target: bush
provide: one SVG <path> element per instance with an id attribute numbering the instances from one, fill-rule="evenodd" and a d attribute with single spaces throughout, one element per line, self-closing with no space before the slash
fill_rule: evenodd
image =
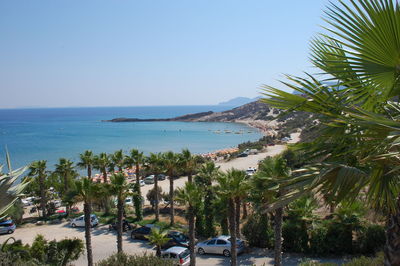
<path id="1" fill-rule="evenodd" d="M 309 252 L 308 242 L 309 240 L 306 223 L 302 220 L 289 220 L 284 222 L 282 230 L 282 235 L 284 240 L 283 243 L 283 247 L 284 251 L 295 252 Z"/>
<path id="2" fill-rule="evenodd" d="M 384 256 L 382 252 L 375 257 L 373 258 L 364 257 L 364 256 L 357 258 L 355 258 L 348 262 L 341 265 L 346 266 L 379 266 L 384 265 Z M 300 263 L 299 266 L 335 266 L 338 264 L 332 263 L 321 263 L 313 261 L 307 261 Z"/>
<path id="3" fill-rule="evenodd" d="M 326 241 L 327 234 L 328 230 L 325 226 L 319 226 L 311 230 L 310 237 L 310 252 L 313 254 L 323 255 L 329 253 L 329 245 Z"/>
<path id="4" fill-rule="evenodd" d="M 273 231 L 268 223 L 268 219 L 267 215 L 263 215 L 253 214 L 248 218 L 247 222 L 243 225 L 242 232 L 249 244 L 251 246 L 263 248 L 273 248 Z"/>
<path id="5" fill-rule="evenodd" d="M 49 242 L 41 235 L 38 234 L 31 246 L 22 244 L 20 240 L 9 243 L 7 242 L 2 245 L 0 258 L 4 258 L 1 265 L 5 265 L 3 261 L 7 261 L 8 265 L 59 265 L 63 266 L 69 264 L 73 261 L 78 259 L 81 254 L 83 253 L 84 247 L 83 241 L 79 239 L 64 239 L 60 241 L 53 240 Z"/>
<path id="6" fill-rule="evenodd" d="M 128 255 L 124 253 L 119 253 L 121 254 L 115 254 L 95 264 L 98 266 L 152 266 L 156 265 L 161 266 L 171 266 L 173 265 L 172 261 L 167 261 L 153 255 L 153 254 L 149 255 L 145 253 L 142 255 Z"/>
<path id="7" fill-rule="evenodd" d="M 362 232 L 359 236 L 358 241 L 358 248 L 360 253 L 365 254 L 373 254 L 377 252 L 378 251 L 382 250 L 385 244 L 386 240 L 385 228 L 383 226 L 377 225 L 368 225 Z"/>

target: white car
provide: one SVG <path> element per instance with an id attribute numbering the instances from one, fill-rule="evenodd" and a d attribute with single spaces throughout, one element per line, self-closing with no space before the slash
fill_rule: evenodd
<path id="1" fill-rule="evenodd" d="M 155 180 L 154 182 L 155 176 L 153 175 L 151 175 L 149 176 L 144 179 L 144 183 L 147 184 L 154 184 Z"/>
<path id="2" fill-rule="evenodd" d="M 173 263 L 177 263 L 177 265 L 184 266 L 189 265 L 190 263 L 190 253 L 189 249 L 183 247 L 175 246 L 174 246 L 162 252 L 161 258 L 172 261 Z"/>
<path id="3" fill-rule="evenodd" d="M 126 198 L 125 201 L 125 205 L 128 206 L 132 206 L 133 208 L 134 202 L 133 204 L 132 198 L 128 197 L 130 198 Z"/>
<path id="4" fill-rule="evenodd" d="M 145 184 L 144 180 L 140 180 L 139 183 L 141 187 L 144 186 L 145 186 Z"/>
<path id="5" fill-rule="evenodd" d="M 70 224 L 73 228 L 78 227 L 84 227 L 85 225 L 84 215 L 81 216 L 72 220 Z M 90 221 L 91 219 L 91 225 L 92 227 L 97 226 L 99 222 L 97 216 L 95 214 L 91 214 Z"/>

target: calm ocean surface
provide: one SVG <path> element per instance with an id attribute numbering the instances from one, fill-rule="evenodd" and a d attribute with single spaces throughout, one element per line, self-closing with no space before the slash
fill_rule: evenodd
<path id="1" fill-rule="evenodd" d="M 26 165 L 35 160 L 47 160 L 50 169 L 62 157 L 77 161 L 80 153 L 88 149 L 96 153 L 105 152 L 110 153 L 120 149 L 127 151 L 133 148 L 137 148 L 147 154 L 151 152 L 161 152 L 169 150 L 178 152 L 183 148 L 188 148 L 194 153 L 204 153 L 228 147 L 233 147 L 242 142 L 252 140 L 256 140 L 261 137 L 261 133 L 244 125 L 231 123 L 155 122 L 117 123 L 100 122 L 104 120 L 118 117 L 141 118 L 165 118 L 192 113 L 207 111 L 223 111 L 231 108 L 224 106 L 161 106 L 159 107 L 107 107 L 85 108 L 54 108 L 32 109 L 0 109 L 0 163 L 5 163 L 4 148 L 7 145 L 11 158 L 13 168 Z M 223 130 L 238 131 L 243 130 L 244 134 L 215 134 L 216 130 L 225 131 Z"/>

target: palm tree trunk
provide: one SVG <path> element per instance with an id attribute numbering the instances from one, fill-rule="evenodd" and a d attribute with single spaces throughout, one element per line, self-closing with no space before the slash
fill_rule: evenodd
<path id="1" fill-rule="evenodd" d="M 154 184 L 155 196 L 154 202 L 155 200 L 155 220 L 158 221 L 159 221 L 159 202 L 158 193 L 159 195 L 158 188 L 158 182 L 157 175 L 155 175 L 154 182 L 155 180 Z"/>
<path id="2" fill-rule="evenodd" d="M 142 206 L 142 200 L 140 184 L 139 165 L 140 164 L 136 164 L 136 184 L 135 189 L 137 194 L 134 198 L 135 208 L 135 213 L 138 221 L 143 219 Z"/>
<path id="3" fill-rule="evenodd" d="M 247 207 L 247 203 L 245 202 L 242 203 L 243 207 L 243 212 L 242 219 L 246 219 L 248 215 Z"/>
<path id="4" fill-rule="evenodd" d="M 221 230 L 223 235 L 227 235 L 229 234 L 228 223 L 228 217 L 223 217 L 221 221 L 220 220 Z"/>
<path id="5" fill-rule="evenodd" d="M 85 202 L 84 205 L 84 213 L 85 227 L 85 231 L 86 249 L 88 264 L 88 266 L 93 266 L 93 256 L 92 252 L 91 233 L 91 223 L 90 219 L 91 209 L 90 204 L 87 202 Z"/>
<path id="6" fill-rule="evenodd" d="M 40 195 L 41 199 L 40 200 L 40 205 L 42 212 L 42 217 L 45 219 L 47 219 L 46 200 L 46 197 L 44 181 L 44 176 L 42 175 L 39 176 Z"/>
<path id="7" fill-rule="evenodd" d="M 122 241 L 122 232 L 123 234 L 122 227 L 123 213 L 124 207 L 124 203 L 120 196 L 118 197 L 117 208 L 117 251 L 118 253 L 122 253 L 123 252 Z"/>
<path id="8" fill-rule="evenodd" d="M 88 165 L 87 169 L 88 177 L 91 181 L 92 173 L 92 166 L 90 165 Z"/>
<path id="9" fill-rule="evenodd" d="M 281 266 L 282 264 L 282 233 L 283 213 L 283 208 L 277 208 L 275 212 L 275 222 L 274 226 L 275 232 L 275 245 L 274 254 L 275 266 Z"/>
<path id="10" fill-rule="evenodd" d="M 161 257 L 161 247 L 162 246 L 158 245 L 156 247 L 156 255 L 157 257 Z"/>
<path id="11" fill-rule="evenodd" d="M 102 169 L 103 178 L 103 182 L 106 184 L 108 182 L 107 177 L 107 172 L 105 168 Z"/>
<path id="12" fill-rule="evenodd" d="M 235 197 L 235 230 L 236 236 L 240 238 L 240 213 L 241 201 L 239 197 Z"/>
<path id="13" fill-rule="evenodd" d="M 191 183 L 193 182 L 192 174 L 191 171 L 188 175 L 188 182 Z"/>
<path id="14" fill-rule="evenodd" d="M 385 260 L 384 265 L 387 266 L 396 265 L 400 265 L 400 194 L 397 200 L 397 209 L 395 214 L 389 215 L 387 223 L 386 236 L 386 243 L 384 251 L 385 255 Z"/>
<path id="15" fill-rule="evenodd" d="M 235 209 L 235 205 L 234 200 L 235 199 L 231 198 L 229 200 L 229 225 L 231 240 L 231 266 L 236 266 L 237 264 L 237 251 L 236 234 Z"/>
<path id="16" fill-rule="evenodd" d="M 195 266 L 196 262 L 195 249 L 195 228 L 194 213 L 194 209 L 192 205 L 189 205 L 188 209 L 189 231 L 189 241 L 190 259 L 190 264 L 191 266 Z"/>
<path id="17" fill-rule="evenodd" d="M 67 194 L 69 189 L 68 184 L 68 175 L 66 174 L 64 174 L 64 195 Z M 66 203 L 66 213 L 67 217 L 69 216 L 70 212 L 70 204 L 68 203 Z"/>
<path id="18" fill-rule="evenodd" d="M 174 225 L 174 183 L 173 176 L 171 176 L 169 177 L 170 183 L 170 192 L 169 190 L 170 198 L 170 224 L 171 226 Z"/>

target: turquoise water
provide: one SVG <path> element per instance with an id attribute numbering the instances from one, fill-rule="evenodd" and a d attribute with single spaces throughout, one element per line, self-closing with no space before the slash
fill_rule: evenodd
<path id="1" fill-rule="evenodd" d="M 119 117 L 142 118 L 164 118 L 205 111 L 220 111 L 231 108 L 218 106 L 169 106 L 167 107 L 110 107 L 88 108 L 58 108 L 36 109 L 0 109 L 0 147 L 7 146 L 11 156 L 13 167 L 19 167 L 30 163 L 35 160 L 47 160 L 50 168 L 62 157 L 77 161 L 80 153 L 88 149 L 96 153 L 105 152 L 110 153 L 120 149 L 127 151 L 133 148 L 137 148 L 147 154 L 151 152 L 161 152 L 169 150 L 178 152 L 183 148 L 188 148 L 194 153 L 204 153 L 228 147 L 233 147 L 242 142 L 259 139 L 262 135 L 258 131 L 241 124 L 229 123 L 187 122 L 150 122 L 116 123 L 102 122 L 100 121 Z M 238 131 L 242 130 L 243 134 L 225 134 L 223 130 Z M 0 152 L 0 162 L 5 163 L 4 152 Z M 217 130 L 221 130 L 222 134 L 215 134 Z"/>

